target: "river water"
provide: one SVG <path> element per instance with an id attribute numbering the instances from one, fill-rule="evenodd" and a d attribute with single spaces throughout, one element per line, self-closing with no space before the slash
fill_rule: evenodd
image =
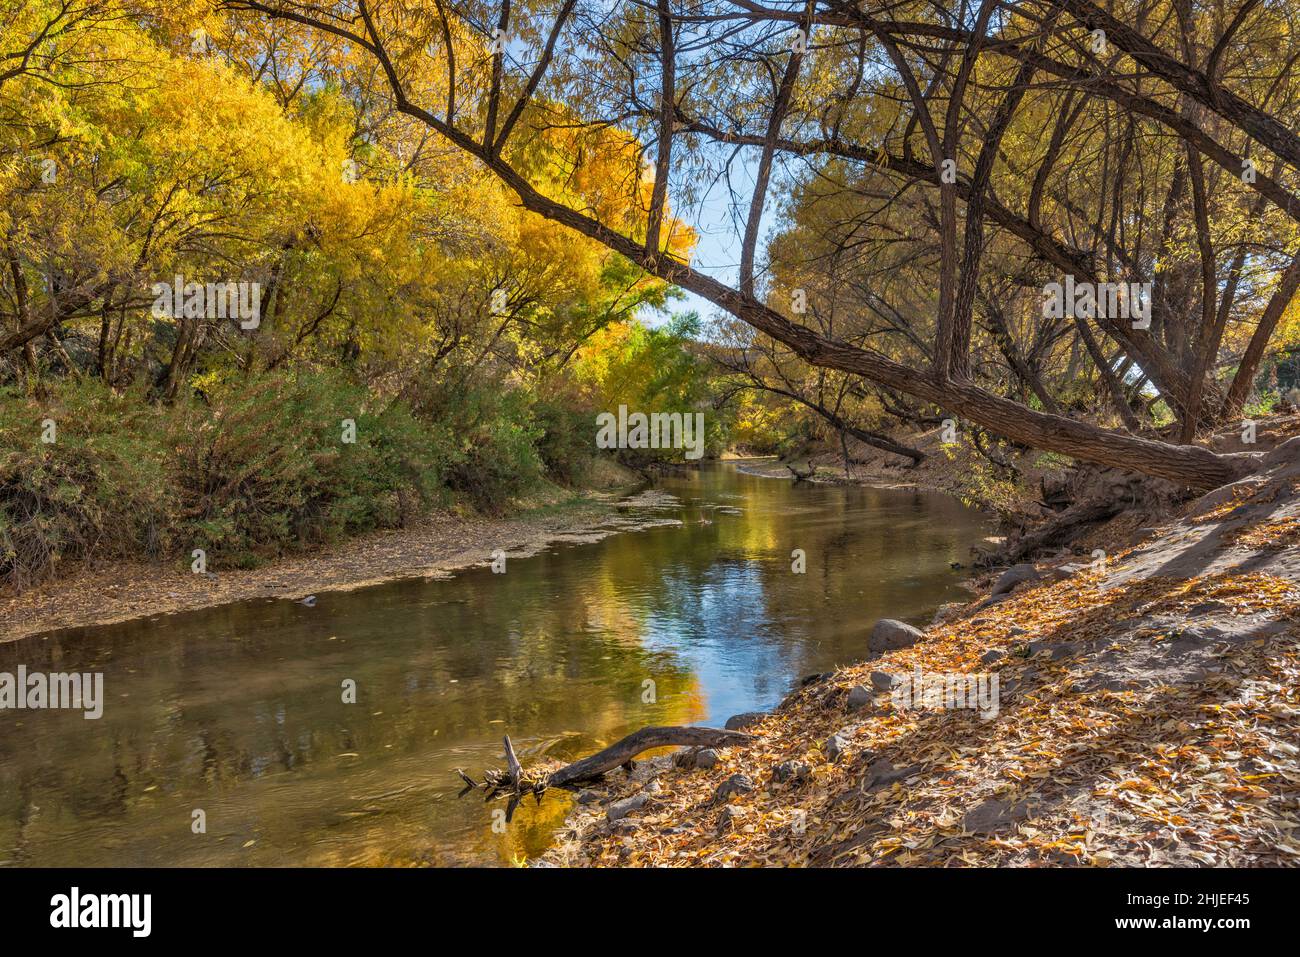
<path id="1" fill-rule="evenodd" d="M 478 567 L 444 580 L 415 580 L 321 596 L 314 609 L 283 600 L 264 600 L 0 645 L 0 671 L 103 672 L 105 712 L 99 721 L 68 711 L 0 711 L 0 866 L 505 864 L 539 854 L 569 807 L 569 795 L 549 791 L 539 807 L 529 798 L 502 833 L 481 796 L 458 797 L 457 766 L 473 773 L 503 764 L 501 738 L 509 732 L 525 765 L 542 756 L 576 759 L 645 724 L 722 724 L 731 714 L 775 706 L 799 676 L 862 659 L 870 626 L 880 616 L 927 623 L 938 604 L 963 597 L 952 562 L 967 562 L 970 546 L 988 532 L 987 518 L 946 496 L 926 492 L 801 485 L 748 475 L 725 463 L 662 480 L 628 512 L 653 526 L 584 544 L 557 544 L 530 558 L 507 559 L 505 574 Z M 356 682 L 356 703 L 343 703 L 346 680 Z M 792 571 L 794 549 L 805 554 L 806 572 Z"/>

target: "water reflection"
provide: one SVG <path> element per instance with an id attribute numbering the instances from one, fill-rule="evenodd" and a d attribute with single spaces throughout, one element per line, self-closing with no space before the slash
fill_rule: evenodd
<path id="1" fill-rule="evenodd" d="M 105 715 L 97 722 L 69 712 L 0 712 L 0 863 L 15 865 L 503 864 L 539 852 L 567 809 L 567 797 L 550 793 L 539 808 L 528 800 L 504 835 L 492 831 L 491 806 L 472 795 L 459 801 L 454 768 L 480 769 L 501 764 L 501 736 L 509 731 L 525 762 L 541 754 L 576 757 L 647 723 L 708 723 L 776 703 L 797 676 L 863 657 L 867 629 L 878 616 L 926 621 L 937 603 L 960 596 L 949 562 L 962 561 L 985 528 L 984 518 L 946 497 L 924 493 L 789 485 L 716 466 L 660 483 L 676 499 L 652 512 L 682 521 L 583 545 L 559 545 L 533 558 L 509 561 L 504 576 L 479 568 L 445 581 L 410 581 L 321 598 L 314 609 L 284 601 L 265 601 L 0 645 L 0 669 L 105 671 Z M 791 573 L 791 551 L 806 551 L 806 574 Z M 357 704 L 343 704 L 343 680 L 356 680 Z M 193 811 L 206 814 L 207 834 L 192 833 Z M 645 680 L 655 681 L 655 703 L 643 702 Z"/>

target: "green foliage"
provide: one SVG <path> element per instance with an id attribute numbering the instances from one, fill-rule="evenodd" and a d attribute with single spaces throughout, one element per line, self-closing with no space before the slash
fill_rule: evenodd
<path id="1" fill-rule="evenodd" d="M 162 413 L 139 402 L 136 396 L 117 397 L 96 382 L 70 382 L 45 403 L 0 391 L 0 580 L 21 588 L 48 577 L 62 558 L 156 556 L 168 551 L 175 528 L 176 498 L 167 478 L 166 431 Z M 54 422 L 53 443 L 42 442 L 45 420 Z"/>
<path id="2" fill-rule="evenodd" d="M 1244 406 L 1243 413 L 1248 418 L 1255 418 L 1267 416 L 1273 413 L 1280 400 L 1279 391 L 1271 389 L 1266 389 L 1259 392 L 1255 398 Z"/>
<path id="3" fill-rule="evenodd" d="M 404 524 L 422 505 L 445 500 L 458 452 L 445 427 L 418 421 L 399 403 L 380 405 L 365 388 L 336 374 L 273 375 L 248 383 L 209 384 L 208 403 L 193 398 L 173 407 L 146 405 L 138 395 L 117 396 L 95 381 L 66 382 L 44 403 L 6 393 L 0 403 L 0 579 L 21 589 L 50 575 L 62 559 L 187 557 L 193 548 L 203 548 L 214 562 L 248 566 L 265 557 L 371 529 Z M 43 420 L 55 422 L 55 442 L 41 443 Z M 343 419 L 356 422 L 356 442 L 343 442 Z"/>
<path id="4" fill-rule="evenodd" d="M 402 524 L 414 503 L 432 500 L 454 454 L 443 430 L 421 427 L 400 404 L 378 409 L 366 389 L 335 374 L 316 373 L 267 377 L 249 386 L 227 385 L 210 396 L 211 407 L 193 401 L 177 411 L 172 424 L 176 463 L 175 480 L 187 526 L 194 531 L 194 546 L 247 565 L 259 554 L 274 554 L 309 543 L 333 541 L 346 534 Z M 355 442 L 344 442 L 344 421 L 355 423 Z"/>

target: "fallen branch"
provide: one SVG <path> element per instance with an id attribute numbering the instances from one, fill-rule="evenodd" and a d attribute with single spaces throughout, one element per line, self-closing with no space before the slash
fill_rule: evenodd
<path id="1" fill-rule="evenodd" d="M 698 727 L 660 726 L 642 728 L 596 754 L 570 764 L 552 773 L 547 781 L 550 786 L 561 787 L 580 781 L 591 779 L 628 762 L 644 751 L 655 748 L 673 746 L 714 747 L 712 748 L 742 746 L 754 740 L 751 735 L 741 732 Z"/>
<path id="2" fill-rule="evenodd" d="M 598 777 L 608 771 L 627 764 L 644 751 L 662 747 L 680 746 L 721 748 L 746 745 L 753 740 L 752 736 L 742 732 L 699 727 L 653 726 L 640 729 L 599 752 L 548 773 L 543 771 L 525 771 L 518 760 L 508 734 L 504 739 L 507 770 L 490 769 L 484 772 L 482 781 L 476 781 L 460 768 L 455 771 L 466 784 L 461 796 L 476 788 L 487 791 L 487 801 L 503 793 L 510 799 L 507 815 L 509 821 L 522 796 L 532 792 L 539 803 L 543 792 L 549 787 L 565 787 Z"/>

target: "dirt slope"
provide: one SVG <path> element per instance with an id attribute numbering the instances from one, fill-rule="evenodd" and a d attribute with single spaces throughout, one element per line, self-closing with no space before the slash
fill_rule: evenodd
<path id="1" fill-rule="evenodd" d="M 1300 857 L 1300 437 L 1269 453 L 1268 471 L 1193 502 L 1178 519 L 1111 545 L 1105 564 L 1039 566 L 1041 578 L 1018 587 L 997 604 L 974 603 L 915 643 L 806 685 L 754 727 L 755 744 L 724 752 L 711 770 L 683 770 L 664 757 L 644 762 L 630 776 L 616 771 L 602 796 L 606 801 L 646 790 L 649 798 L 640 809 L 611 824 L 603 801 L 581 805 L 548 861 L 564 864 L 683 865 L 1297 865 Z M 901 707 L 893 691 L 875 691 L 866 706 L 850 710 L 851 689 L 916 677 L 918 668 L 926 679 L 981 674 L 998 679 L 997 715 L 989 718 L 965 708 Z M 863 657 L 870 623 L 863 622 Z M 730 796 L 717 792 L 731 778 Z"/>

